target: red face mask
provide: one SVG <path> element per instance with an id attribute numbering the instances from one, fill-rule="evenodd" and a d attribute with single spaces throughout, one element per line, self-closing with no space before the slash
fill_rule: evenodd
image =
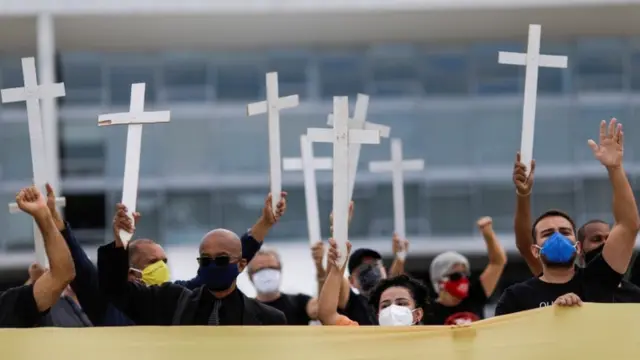
<path id="1" fill-rule="evenodd" d="M 459 299 L 463 299 L 467 297 L 469 292 L 469 279 L 465 276 L 450 276 L 449 280 L 445 281 L 443 286 L 445 291 L 455 297 Z"/>

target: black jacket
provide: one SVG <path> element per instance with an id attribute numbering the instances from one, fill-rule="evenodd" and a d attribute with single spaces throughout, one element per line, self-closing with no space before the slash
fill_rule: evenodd
<path id="1" fill-rule="evenodd" d="M 98 248 L 98 262 L 99 282 L 101 290 L 110 301 L 133 321 L 138 325 L 196 325 L 195 315 L 201 303 L 202 292 L 206 291 L 204 286 L 191 290 L 176 284 L 168 283 L 158 286 L 146 286 L 128 281 L 128 259 L 127 250 L 120 248 L 116 248 L 114 242 Z M 243 303 L 243 311 L 241 325 L 286 325 L 286 319 L 283 313 L 247 297 L 240 292 Z"/>

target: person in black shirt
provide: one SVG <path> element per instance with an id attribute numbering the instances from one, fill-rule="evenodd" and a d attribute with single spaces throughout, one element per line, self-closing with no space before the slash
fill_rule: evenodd
<path id="1" fill-rule="evenodd" d="M 241 241 L 235 233 L 225 229 L 216 229 L 206 234 L 201 242 L 200 249 L 198 276 L 204 285 L 192 290 L 170 282 L 157 286 L 149 286 L 127 281 L 129 267 L 127 252 L 118 236 L 115 242 L 99 248 L 98 253 L 99 284 L 109 299 L 122 311 L 138 325 L 286 325 L 286 319 L 283 313 L 245 296 L 236 288 L 236 278 L 246 265 L 246 260 L 242 259 Z M 134 227 L 126 215 L 122 221 L 126 230 L 132 232 Z"/>
<path id="2" fill-rule="evenodd" d="M 574 222 L 567 214 L 556 210 L 550 210 L 541 215 L 533 224 L 532 235 L 535 242 L 531 248 L 531 254 L 542 263 L 542 275 L 506 289 L 498 303 L 496 310 L 496 316 L 550 305 L 559 296 L 572 292 L 584 301 L 597 302 L 614 302 L 613 297 L 631 260 L 638 230 L 640 226 L 640 219 L 633 192 L 622 165 L 623 151 L 623 138 L 622 127 L 612 118 L 608 129 L 605 121 L 601 121 L 599 144 L 589 139 L 589 144 L 595 156 L 607 170 L 613 190 L 613 214 L 615 223 L 605 243 L 601 254 L 597 256 L 583 268 L 578 268 L 574 265 L 580 246 L 576 239 Z M 519 187 L 517 192 L 523 191 Z"/>
<path id="3" fill-rule="evenodd" d="M 506 264 L 507 260 L 506 253 L 499 243 L 492 228 L 492 220 L 488 216 L 478 220 L 478 226 L 485 240 L 487 246 L 489 262 L 479 277 L 471 277 L 468 259 L 459 253 L 453 252 L 448 252 L 438 255 L 432 262 L 430 268 L 430 275 L 432 284 L 437 294 L 437 298 L 432 303 L 430 313 L 425 316 L 425 323 L 431 325 L 458 325 L 470 323 L 484 318 L 484 307 L 495 289 Z"/>
<path id="4" fill-rule="evenodd" d="M 317 319 L 317 300 L 305 294 L 286 294 L 280 292 L 281 276 L 281 269 L 282 265 L 278 254 L 276 251 L 268 249 L 262 249 L 255 256 L 253 260 L 249 263 L 247 268 L 248 274 L 257 292 L 256 299 L 266 305 L 268 305 L 283 312 L 286 316 L 288 325 L 308 325 L 310 321 Z"/>
<path id="5" fill-rule="evenodd" d="M 16 201 L 20 209 L 33 217 L 42 235 L 46 253 L 50 263 L 50 269 L 40 276 L 33 284 L 12 288 L 0 294 L 0 328 L 26 328 L 38 325 L 42 316 L 58 301 L 62 293 L 75 276 L 75 271 L 69 250 L 55 225 L 44 197 L 34 185 L 20 191 L 16 197 Z"/>
<path id="6" fill-rule="evenodd" d="M 601 254 L 605 243 L 610 233 L 610 225 L 605 221 L 596 219 L 588 221 L 579 228 L 577 232 L 577 240 L 581 245 L 583 257 L 582 262 L 584 266 Z M 619 303 L 636 303 L 640 302 L 640 287 L 624 279 L 623 279 L 620 284 L 614 295 L 614 302 Z"/>

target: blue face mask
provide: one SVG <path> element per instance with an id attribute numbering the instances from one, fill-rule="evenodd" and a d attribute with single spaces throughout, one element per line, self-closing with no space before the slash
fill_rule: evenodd
<path id="1" fill-rule="evenodd" d="M 555 231 L 544 243 L 540 249 L 540 253 L 548 262 L 559 264 L 566 264 L 572 261 L 576 253 L 576 245 L 569 239 L 565 236 Z"/>
<path id="2" fill-rule="evenodd" d="M 229 289 L 239 274 L 238 264 L 232 263 L 225 265 L 217 265 L 213 262 L 205 266 L 200 266 L 198 270 L 198 275 L 199 281 L 203 283 L 209 290 L 216 291 L 223 291 Z"/>

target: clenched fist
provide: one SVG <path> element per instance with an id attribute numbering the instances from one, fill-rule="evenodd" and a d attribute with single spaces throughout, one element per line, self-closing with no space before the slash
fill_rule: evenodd
<path id="1" fill-rule="evenodd" d="M 50 216 L 50 213 L 47 204 L 46 200 L 35 186 L 31 186 L 23 189 L 16 195 L 16 202 L 21 210 L 25 212 L 34 217 Z"/>

